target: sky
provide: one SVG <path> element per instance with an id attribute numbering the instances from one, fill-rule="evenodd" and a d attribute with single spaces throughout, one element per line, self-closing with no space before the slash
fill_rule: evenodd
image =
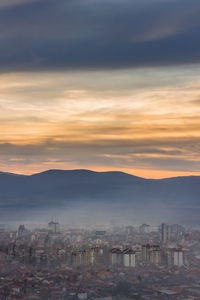
<path id="1" fill-rule="evenodd" d="M 200 18 L 200 0 L 39 0 L 0 0 L 0 167 L 0 171 L 30 174 L 49 169 L 89 169 L 99 171 L 118 170 L 148 178 L 158 178 L 187 175 L 200 175 Z"/>

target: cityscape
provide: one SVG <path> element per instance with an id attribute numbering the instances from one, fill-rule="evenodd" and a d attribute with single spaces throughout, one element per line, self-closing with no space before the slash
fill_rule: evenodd
<path id="1" fill-rule="evenodd" d="M 0 300 L 200 300 L 200 0 L 0 0 Z"/>
<path id="2" fill-rule="evenodd" d="M 153 227 L 148 224 L 142 224 L 138 226 L 123 226 L 111 225 L 108 229 L 90 228 L 71 228 L 52 219 L 48 224 L 30 229 L 21 223 L 17 228 L 1 224 L 0 237 L 0 300 L 12 299 L 29 300 L 45 299 L 54 300 L 75 300 L 94 299 L 98 300 L 127 299 L 180 299 L 195 300 L 200 299 L 200 229 L 186 228 L 178 224 L 169 224 L 163 223 Z"/>

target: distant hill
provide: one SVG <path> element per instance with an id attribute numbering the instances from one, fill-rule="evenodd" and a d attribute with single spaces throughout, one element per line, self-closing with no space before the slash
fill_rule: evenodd
<path id="1" fill-rule="evenodd" d="M 42 210 L 67 209 L 71 206 L 92 208 L 101 207 L 105 210 L 111 212 L 112 216 L 116 216 L 130 219 L 130 213 L 138 212 L 136 218 L 139 218 L 138 213 L 141 213 L 142 219 L 146 218 L 150 220 L 160 219 L 172 219 L 183 222 L 199 224 L 200 190 L 200 176 L 194 176 L 169 178 L 160 180 L 146 179 L 138 177 L 121 172 L 95 172 L 87 170 L 49 170 L 44 172 L 28 176 L 0 172 L 0 217 L 2 218 L 11 216 L 15 218 L 23 211 L 30 216 L 32 211 Z"/>

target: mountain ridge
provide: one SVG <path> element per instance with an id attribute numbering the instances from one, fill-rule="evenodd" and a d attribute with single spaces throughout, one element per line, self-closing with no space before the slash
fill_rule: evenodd
<path id="1" fill-rule="evenodd" d="M 125 172 L 121 171 L 96 171 L 88 169 L 48 169 L 43 171 L 30 174 L 25 174 L 9 172 L 0 171 L 0 175 L 7 175 L 24 176 L 28 177 L 35 176 L 42 174 L 55 173 L 71 173 L 75 172 L 76 173 L 78 172 L 83 173 L 102 174 L 121 174 L 130 176 L 134 178 L 136 178 L 148 180 L 153 180 L 158 181 L 176 179 L 182 179 L 180 180 L 187 178 L 200 178 L 200 176 L 196 175 L 178 176 L 169 177 L 157 178 L 147 178 L 139 176 Z"/>
<path id="2" fill-rule="evenodd" d="M 76 207 L 77 210 L 81 210 L 89 211 L 91 208 L 100 215 L 100 211 L 99 207 L 103 208 L 106 212 L 110 211 L 111 215 L 115 214 L 121 216 L 125 219 L 131 212 L 145 215 L 147 217 L 151 214 L 153 219 L 159 217 L 163 219 L 168 218 L 173 215 L 175 219 L 192 220 L 192 222 L 200 223 L 199 219 L 200 207 L 200 176 L 184 176 L 160 179 L 148 179 L 117 171 L 99 172 L 84 169 L 68 170 L 51 169 L 46 171 L 30 175 L 21 175 L 4 173 L 0 173 L 0 217 L 4 218 L 5 213 L 10 216 L 10 211 L 15 216 L 19 213 L 26 211 L 30 216 L 34 210 L 43 211 L 56 209 L 67 210 L 71 207 Z"/>

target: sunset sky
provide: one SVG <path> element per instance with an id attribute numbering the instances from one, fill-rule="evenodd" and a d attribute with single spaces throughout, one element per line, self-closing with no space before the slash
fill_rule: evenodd
<path id="1" fill-rule="evenodd" d="M 182 175 L 196 175 L 200 173 L 200 0 L 38 0 L 0 0 L 0 163 L 0 171 L 30 174 L 48 169 L 64 169 L 85 168 L 99 171 L 118 170 L 144 177 L 158 178 Z"/>

